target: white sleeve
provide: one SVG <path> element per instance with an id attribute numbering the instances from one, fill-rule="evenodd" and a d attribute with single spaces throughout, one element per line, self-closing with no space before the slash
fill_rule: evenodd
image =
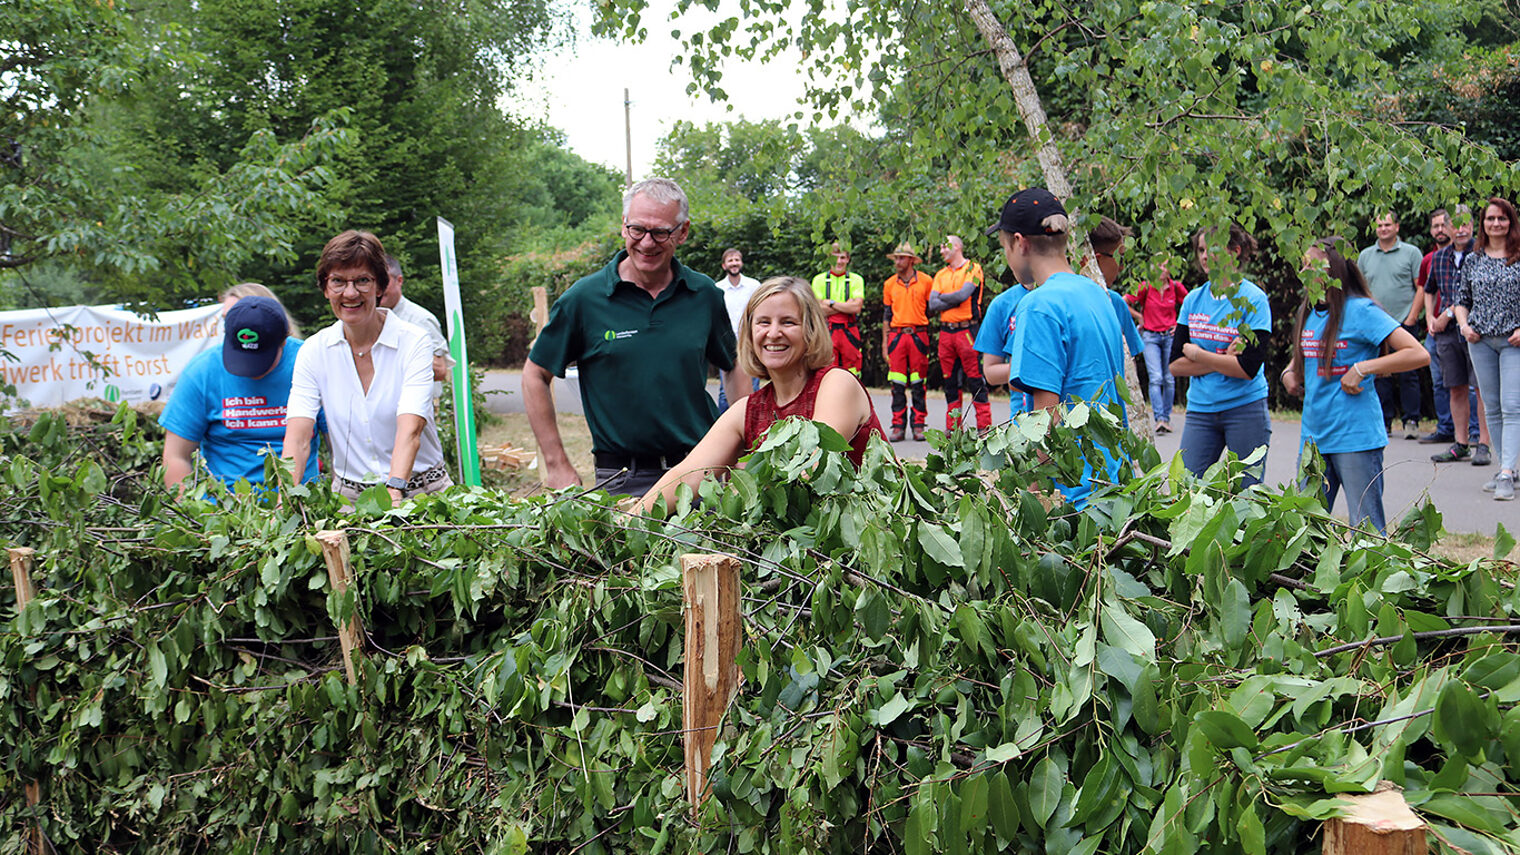
<path id="1" fill-rule="evenodd" d="M 398 397 L 397 414 L 419 414 L 429 422 L 433 422 L 433 390 L 432 345 L 425 334 L 403 342 L 400 355 L 403 375 L 401 390 Z"/>
<path id="2" fill-rule="evenodd" d="M 287 418 L 294 417 L 316 419 L 321 408 L 321 392 L 317 377 L 320 370 L 319 362 L 322 345 L 314 335 L 298 350 L 293 370 L 292 385 L 287 406 Z"/>

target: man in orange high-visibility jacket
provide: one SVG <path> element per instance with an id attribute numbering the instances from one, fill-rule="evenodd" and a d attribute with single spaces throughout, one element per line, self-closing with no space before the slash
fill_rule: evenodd
<path id="1" fill-rule="evenodd" d="M 963 239 L 950 234 L 940 249 L 946 266 L 935 274 L 927 314 L 940 316 L 938 352 L 947 404 L 946 431 L 954 431 L 962 425 L 961 391 L 963 387 L 971 396 L 978 428 L 984 432 L 992 427 L 987 385 L 983 377 L 974 343 L 982 313 L 983 272 L 979 264 L 965 257 Z"/>
<path id="2" fill-rule="evenodd" d="M 811 282 L 811 289 L 824 308 L 834 352 L 834 366 L 843 368 L 860 377 L 862 363 L 862 341 L 857 317 L 864 307 L 865 288 L 864 279 L 858 274 L 847 271 L 851 255 L 836 241 L 830 249 L 834 260 L 831 269 L 815 276 Z"/>
<path id="3" fill-rule="evenodd" d="M 923 441 L 927 414 L 924 386 L 930 349 L 927 307 L 932 286 L 931 278 L 914 267 L 923 261 L 908 243 L 903 243 L 887 256 L 893 260 L 897 272 L 883 284 L 883 353 L 888 365 L 888 377 L 892 392 L 892 418 L 889 439 L 894 442 L 905 439 L 908 406 L 907 393 L 912 392 L 912 432 L 915 440 Z"/>

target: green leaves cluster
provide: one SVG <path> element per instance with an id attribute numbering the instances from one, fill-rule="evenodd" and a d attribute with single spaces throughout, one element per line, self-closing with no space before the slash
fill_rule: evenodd
<path id="1" fill-rule="evenodd" d="M 4 838 L 39 820 L 58 848 L 152 851 L 444 850 L 634 852 L 1052 851 L 1081 852 L 1302 852 L 1339 795 L 1393 780 L 1432 825 L 1442 846 L 1476 852 L 1520 851 L 1512 803 L 1520 767 L 1520 657 L 1504 635 L 1519 603 L 1488 561 L 1459 567 L 1424 553 L 1440 522 L 1429 507 L 1409 515 L 1393 541 L 1345 528 L 1306 494 L 1233 493 L 1241 464 L 1230 460 L 1199 480 L 1133 446 L 1142 473 L 1099 491 L 1081 514 L 1027 489 L 1074 476 L 1094 443 L 1122 435 L 1112 415 L 1092 410 L 1054 428 L 1034 418 L 985 439 L 943 438 L 926 466 L 902 464 L 878 443 L 858 472 L 838 454 L 844 439 L 815 423 L 783 422 L 725 486 L 709 480 L 666 521 L 628 517 L 601 497 L 566 493 L 517 503 L 464 489 L 393 508 L 378 490 L 346 517 L 323 486 L 294 488 L 275 511 L 235 494 L 165 506 L 152 492 L 114 493 L 108 467 L 91 467 L 59 427 L 3 439 L 0 538 L 39 549 L 39 597 L 0 632 L 0 737 L 7 790 L 41 781 L 42 807 L 9 797 L 0 813 Z M 737 555 L 745 564 L 743 683 L 714 751 L 710 797 L 692 821 L 681 780 L 681 605 L 678 554 L 713 550 Z M 311 532 L 341 525 L 352 541 L 357 594 L 332 594 Z M 356 614 L 367 629 L 355 686 L 346 685 L 332 627 Z M 123 424 L 123 449 L 142 441 Z"/>

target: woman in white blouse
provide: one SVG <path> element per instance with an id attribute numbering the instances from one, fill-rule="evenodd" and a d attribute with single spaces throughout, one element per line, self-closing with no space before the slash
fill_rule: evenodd
<path id="1" fill-rule="evenodd" d="M 424 331 L 393 316 L 377 304 L 389 281 L 382 244 L 372 233 L 348 230 L 330 240 L 322 251 L 317 270 L 318 284 L 338 321 L 318 332 L 303 345 L 295 363 L 282 455 L 302 472 L 318 410 L 325 410 L 334 468 L 334 490 L 352 500 L 372 484 L 383 483 L 397 502 L 411 494 L 436 492 L 451 485 L 433 419 L 433 347 Z"/>

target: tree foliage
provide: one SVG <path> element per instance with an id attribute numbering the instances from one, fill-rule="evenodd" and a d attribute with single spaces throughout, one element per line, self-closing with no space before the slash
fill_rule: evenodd
<path id="1" fill-rule="evenodd" d="M 138 165 L 100 119 L 110 104 L 138 96 L 146 82 L 183 62 L 174 43 L 143 40 L 125 6 L 81 0 L 21 0 L 0 9 L 0 39 L 6 58 L 0 66 L 0 149 L 0 268 L 15 269 L 48 259 L 88 269 L 97 278 L 116 282 L 119 299 L 161 299 L 171 291 L 162 281 L 191 282 L 208 269 L 235 268 L 257 257 L 292 258 L 295 233 L 291 220 L 300 211 L 324 209 L 321 191 L 333 178 L 326 167 L 346 141 L 336 122 L 341 114 L 311 116 L 284 139 L 257 129 L 242 129 L 230 143 L 231 155 L 222 163 L 179 176 L 171 183 L 142 180 Z"/>
<path id="2" fill-rule="evenodd" d="M 1416 212 L 1520 186 L 1520 172 L 1492 149 L 1463 138 L 1461 128 L 1407 120 L 1394 101 L 1399 69 L 1437 57 L 1455 61 L 1457 40 L 1429 38 L 1475 19 L 1480 7 L 1437 0 L 1415 4 L 1250 1 L 1184 3 L 1118 0 L 1077 9 L 1053 2 L 993 3 L 993 11 L 1030 63 L 1076 191 L 1076 206 L 1090 216 L 1106 212 L 1138 225 L 1140 250 L 1179 269 L 1182 237 L 1198 227 L 1235 220 L 1271 240 L 1284 258 L 1298 259 L 1309 239 L 1328 233 L 1355 234 L 1372 209 L 1392 206 Z M 742 0 L 732 16 L 690 35 L 685 62 L 699 87 L 718 87 L 724 60 L 764 57 L 791 46 L 800 50 L 814 82 L 810 95 L 817 116 L 880 115 L 887 136 L 900 144 L 884 149 L 883 163 L 919 180 L 954 184 L 966 176 L 993 173 L 1004 190 L 1042 180 L 1012 97 L 983 41 L 957 6 L 893 3 L 852 6 L 849 13 L 818 0 L 797 11 L 788 5 Z M 984 223 L 1002 195 L 955 194 L 950 205 L 921 213 L 925 232 L 964 231 Z M 603 27 L 635 38 L 643 27 L 644 0 L 624 0 L 603 6 Z M 820 213 L 826 221 L 858 206 L 862 194 L 845 191 Z M 672 17 L 679 32 L 684 14 L 695 4 L 681 1 Z"/>
<path id="3" fill-rule="evenodd" d="M 38 821 L 58 849 L 279 851 L 890 852 L 1302 852 L 1341 794 L 1395 780 L 1447 851 L 1520 852 L 1512 801 L 1520 774 L 1520 658 L 1505 640 L 1520 604 L 1491 561 L 1454 566 L 1425 552 L 1440 520 L 1429 506 L 1411 513 L 1394 541 L 1345 528 L 1311 494 L 1231 491 L 1241 467 L 1232 460 L 1197 480 L 1137 448 L 1145 473 L 1099 492 L 1086 513 L 1044 504 L 1027 486 L 1078 473 L 1093 442 L 1120 441 L 1115 416 L 1081 408 L 1060 428 L 1035 415 L 980 442 L 963 436 L 921 465 L 899 463 L 878 443 L 858 472 L 843 459 L 844 439 L 811 422 L 783 422 L 726 486 L 704 483 L 700 511 L 684 498 L 670 521 L 628 517 L 602 497 L 568 493 L 515 503 L 463 488 L 392 508 L 381 490 L 361 497 L 351 516 L 323 486 L 296 488 L 277 510 L 211 485 L 215 500 L 172 503 L 145 473 L 157 447 L 124 409 L 115 427 L 75 433 L 46 416 L 23 434 L 0 434 L 0 539 L 38 548 L 39 597 L 0 629 L 5 838 Z M 744 682 L 715 748 L 710 797 L 693 822 L 681 788 L 681 598 L 677 554 L 726 551 L 744 561 Z M 357 593 L 333 593 L 310 532 L 343 526 L 352 540 Z M 367 629 L 355 686 L 345 683 L 331 626 L 357 614 Z M 37 809 L 14 794 L 27 779 L 42 787 Z M 980 454 L 1003 455 L 1006 469 L 980 471 Z"/>

